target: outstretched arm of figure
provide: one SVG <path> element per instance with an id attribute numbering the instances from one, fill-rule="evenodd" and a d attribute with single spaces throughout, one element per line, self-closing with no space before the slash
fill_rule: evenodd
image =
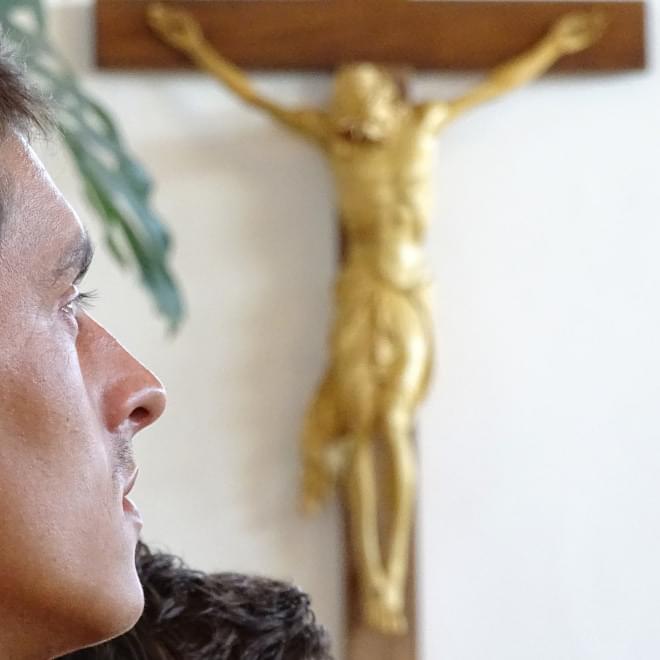
<path id="1" fill-rule="evenodd" d="M 282 107 L 258 94 L 242 70 L 221 56 L 205 38 L 200 25 L 188 12 L 169 8 L 161 3 L 149 5 L 147 17 L 149 25 L 159 37 L 169 45 L 184 53 L 198 66 L 212 75 L 246 103 L 265 111 L 275 119 L 289 128 L 305 135 L 321 143 L 325 141 L 327 120 L 325 113 L 317 109 L 290 110 Z"/>
<path id="2" fill-rule="evenodd" d="M 445 101 L 425 103 L 417 107 L 418 112 L 424 116 L 431 129 L 439 129 L 450 120 L 477 106 L 536 79 L 545 73 L 559 59 L 565 55 L 579 52 L 587 48 L 600 38 L 606 28 L 606 19 L 602 13 L 595 11 L 589 12 L 572 12 L 561 17 L 538 43 L 527 51 L 495 68 L 482 83 L 470 90 L 467 94 L 452 101 Z"/>

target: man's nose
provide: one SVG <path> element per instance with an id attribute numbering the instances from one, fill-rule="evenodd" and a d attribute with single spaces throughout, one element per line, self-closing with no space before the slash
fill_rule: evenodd
<path id="1" fill-rule="evenodd" d="M 122 346 L 116 338 L 89 316 L 81 321 L 80 343 L 78 347 L 80 358 L 89 364 L 88 377 L 96 386 L 104 423 L 108 430 L 114 432 L 120 430 L 124 433 L 133 435 L 151 424 L 161 416 L 166 406 L 166 395 L 164 387 L 157 377 Z"/>
<path id="2" fill-rule="evenodd" d="M 103 396 L 103 407 L 106 426 L 111 431 L 119 430 L 134 435 L 154 422 L 161 416 L 166 406 L 166 396 L 164 387 L 157 377 L 119 344 L 115 339 L 114 361 L 115 377 L 109 380 Z"/>
<path id="3" fill-rule="evenodd" d="M 127 356 L 133 361 L 135 372 L 121 381 L 114 384 L 112 388 L 107 392 L 106 419 L 111 431 L 123 426 L 134 435 L 154 422 L 161 416 L 166 406 L 166 394 L 163 386 L 155 375 L 126 351 Z"/>

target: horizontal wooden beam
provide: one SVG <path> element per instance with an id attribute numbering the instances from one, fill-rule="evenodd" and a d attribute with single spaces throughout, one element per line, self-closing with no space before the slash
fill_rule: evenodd
<path id="1" fill-rule="evenodd" d="M 168 0 L 172 5 L 189 10 L 201 23 L 209 40 L 227 57 L 242 67 L 256 69 L 332 69 L 344 62 L 365 60 L 408 65 L 421 69 L 474 70 L 489 68 L 527 48 L 545 32 L 554 19 L 568 11 L 598 7 L 608 15 L 610 23 L 604 38 L 586 52 L 563 58 L 556 68 L 561 71 L 638 69 L 645 67 L 645 2 L 464 1 L 448 0 L 399 2 L 376 0 L 353 2 L 326 0 Z M 98 65 L 107 68 L 164 69 L 190 66 L 186 59 L 161 43 L 149 30 L 145 17 L 148 0 L 97 0 L 96 8 Z"/>

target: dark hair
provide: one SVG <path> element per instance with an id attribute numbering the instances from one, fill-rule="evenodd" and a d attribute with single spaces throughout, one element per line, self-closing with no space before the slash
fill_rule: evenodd
<path id="1" fill-rule="evenodd" d="M 331 660 L 327 633 L 315 620 L 308 596 L 292 585 L 270 579 L 229 573 L 207 574 L 187 568 L 179 558 L 165 553 L 153 553 L 141 542 L 137 548 L 136 563 L 145 594 L 145 608 L 141 618 L 132 630 L 108 642 L 64 656 L 62 660 Z"/>
<path id="2" fill-rule="evenodd" d="M 50 122 L 48 116 L 44 99 L 27 83 L 23 70 L 16 63 L 12 53 L 5 46 L 2 32 L 0 32 L 0 137 L 10 128 L 14 128 L 22 132 L 27 132 L 36 127 L 43 132 Z"/>

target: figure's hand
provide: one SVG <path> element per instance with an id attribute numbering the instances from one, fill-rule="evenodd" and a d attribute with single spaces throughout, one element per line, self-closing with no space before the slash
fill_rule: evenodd
<path id="1" fill-rule="evenodd" d="M 199 23 L 187 12 L 169 8 L 160 2 L 147 6 L 147 20 L 150 27 L 167 43 L 182 51 L 191 51 L 203 41 L 204 37 Z"/>
<path id="2" fill-rule="evenodd" d="M 586 49 L 598 40 L 604 32 L 607 26 L 607 20 L 604 13 L 597 11 L 589 12 L 574 12 L 564 15 L 554 24 L 549 33 L 549 37 L 557 46 L 563 54 L 575 53 Z"/>

